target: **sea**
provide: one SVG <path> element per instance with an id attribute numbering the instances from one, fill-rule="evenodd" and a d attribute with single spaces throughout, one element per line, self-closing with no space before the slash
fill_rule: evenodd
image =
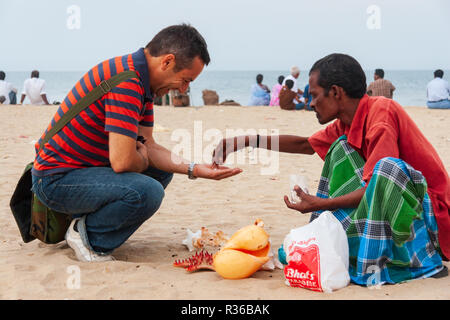
<path id="1" fill-rule="evenodd" d="M 199 76 L 191 85 L 189 90 L 191 106 L 203 106 L 202 91 L 206 89 L 216 91 L 219 96 L 219 103 L 228 100 L 233 100 L 242 105 L 248 105 L 250 97 L 251 86 L 256 82 L 256 75 L 259 73 L 263 75 L 263 83 L 271 89 L 277 82 L 279 75 L 287 76 L 289 73 L 285 71 L 227 71 L 205 70 Z M 385 70 L 385 79 L 390 80 L 396 88 L 394 95 L 394 100 L 405 106 L 426 106 L 426 84 L 433 79 L 433 74 L 434 70 Z M 61 102 L 72 88 L 75 83 L 83 76 L 84 72 L 72 71 L 63 72 L 45 71 L 40 71 L 40 78 L 45 79 L 47 96 L 50 103 L 57 102 Z M 23 86 L 23 82 L 30 76 L 30 72 L 11 71 L 6 73 L 6 81 L 11 82 L 21 93 Z M 298 80 L 298 88 L 304 88 L 308 81 L 308 76 L 307 71 L 302 71 Z M 373 70 L 366 70 L 367 85 L 373 81 Z M 448 70 L 444 70 L 444 78 L 450 73 Z M 26 98 L 25 103 L 28 103 Z"/>

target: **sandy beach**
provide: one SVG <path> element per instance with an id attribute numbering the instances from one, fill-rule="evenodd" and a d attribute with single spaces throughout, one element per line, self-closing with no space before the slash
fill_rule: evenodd
<path id="1" fill-rule="evenodd" d="M 297 288 L 290 288 L 285 284 L 282 270 L 259 271 L 249 278 L 241 280 L 224 280 L 214 271 L 203 271 L 189 274 L 185 270 L 171 266 L 175 259 L 186 258 L 191 254 L 182 243 L 188 229 L 196 231 L 203 226 L 213 232 L 221 230 L 228 236 L 259 218 L 263 220 L 275 250 L 281 245 L 285 236 L 291 229 L 308 223 L 310 215 L 292 211 L 285 206 L 283 196 L 289 192 L 289 174 L 301 174 L 307 176 L 311 193 L 315 193 L 323 162 L 318 156 L 279 154 L 269 158 L 278 161 L 279 171 L 261 175 L 262 164 L 251 164 L 251 155 L 244 151 L 245 163 L 237 165 L 245 171 L 237 176 L 221 181 L 197 180 L 191 181 L 184 175 L 176 175 L 166 190 L 165 198 L 159 211 L 150 219 L 122 246 L 113 253 L 117 261 L 102 263 L 83 263 L 76 260 L 73 252 L 64 241 L 56 245 L 47 245 L 36 240 L 27 244 L 23 244 L 9 207 L 9 200 L 25 165 L 34 159 L 34 142 L 40 137 L 58 106 L 1 106 L 0 108 L 0 127 L 2 131 L 0 140 L 0 261 L 0 299 L 252 299 L 434 299 L 450 299 L 450 277 L 438 279 L 421 279 L 395 285 L 385 285 L 378 289 L 370 289 L 352 284 L 331 294 L 319 293 Z M 171 137 L 177 128 L 186 130 L 194 137 L 195 126 L 202 128 L 201 135 L 214 127 L 224 135 L 227 129 L 279 130 L 279 134 L 310 135 L 323 127 L 317 121 L 314 112 L 298 111 L 284 111 L 277 107 L 234 107 L 212 106 L 180 108 L 155 106 L 155 139 L 170 150 L 179 143 Z M 432 110 L 422 107 L 404 107 L 438 152 L 448 171 L 450 170 L 449 110 Z M 80 270 L 79 286 L 73 286 L 72 275 Z M 202 151 L 211 143 L 204 141 Z M 450 262 L 444 264 L 450 268 Z"/>

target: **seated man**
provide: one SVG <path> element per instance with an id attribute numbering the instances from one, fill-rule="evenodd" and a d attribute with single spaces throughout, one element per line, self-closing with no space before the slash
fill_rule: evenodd
<path id="1" fill-rule="evenodd" d="M 16 97 L 17 89 L 10 83 L 4 80 L 6 76 L 5 72 L 1 71 L 0 72 L 0 103 L 5 104 L 16 104 Z"/>
<path id="2" fill-rule="evenodd" d="M 445 72 L 439 69 L 434 72 L 434 79 L 428 83 L 427 88 L 427 104 L 428 108 L 435 109 L 450 109 L 450 88 L 449 84 L 446 80 L 442 79 Z"/>
<path id="3" fill-rule="evenodd" d="M 20 104 L 22 104 L 27 96 L 30 101 L 31 105 L 49 105 L 50 103 L 48 102 L 45 90 L 45 80 L 39 78 L 39 71 L 35 70 L 31 72 L 31 78 L 24 81 L 22 94 Z"/>
<path id="4" fill-rule="evenodd" d="M 218 164 L 230 153 L 246 146 L 263 146 L 271 151 L 272 139 L 279 152 L 306 154 L 317 153 L 325 161 L 319 186 L 317 196 L 306 194 L 296 185 L 296 191 L 302 201 L 295 204 L 284 198 L 287 207 L 304 213 L 312 212 L 311 221 L 325 210 L 330 210 L 341 223 L 348 236 L 349 252 L 349 273 L 353 282 L 362 285 L 390 283 L 396 283 L 416 278 L 433 276 L 445 270 L 441 260 L 450 258 L 450 180 L 444 165 L 436 151 L 402 107 L 395 101 L 381 97 L 370 97 L 366 94 L 366 80 L 364 72 L 359 63 L 351 56 L 340 54 L 332 54 L 316 61 L 310 72 L 309 82 L 312 98 L 311 105 L 321 125 L 336 120 L 323 129 L 309 137 L 285 135 L 264 137 L 248 136 L 229 138 L 218 145 L 214 152 L 213 161 Z"/>
<path id="5" fill-rule="evenodd" d="M 304 89 L 302 97 L 300 100 L 301 101 L 297 106 L 297 110 L 302 109 L 304 108 L 305 110 L 312 111 L 312 108 L 310 107 L 310 103 L 312 99 L 310 94 L 309 91 L 309 84 L 307 84 Z"/>
<path id="6" fill-rule="evenodd" d="M 257 83 L 252 86 L 251 91 L 251 96 L 249 104 L 249 106 L 268 106 L 270 101 L 270 91 L 268 87 L 266 85 L 262 84 L 263 76 L 262 74 L 258 74 L 256 78 Z"/>
<path id="7" fill-rule="evenodd" d="M 303 109 L 304 105 L 300 100 L 296 92 L 292 91 L 293 85 L 294 84 L 292 80 L 288 79 L 289 80 L 286 80 L 285 84 L 282 88 L 279 95 L 280 104 L 280 108 L 286 110 L 298 110 Z M 293 102 L 295 101 L 296 103 Z"/>
<path id="8" fill-rule="evenodd" d="M 387 98 L 392 99 L 393 97 L 393 93 L 396 89 L 394 85 L 388 80 L 384 79 L 384 70 L 382 69 L 376 69 L 374 75 L 374 82 L 370 83 L 367 90 L 367 94 L 370 96 L 383 96 Z"/>

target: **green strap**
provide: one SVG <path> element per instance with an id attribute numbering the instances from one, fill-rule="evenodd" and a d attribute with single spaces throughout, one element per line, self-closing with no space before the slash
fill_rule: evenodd
<path id="1" fill-rule="evenodd" d="M 135 71 L 129 71 L 131 70 L 119 73 L 107 80 L 102 81 L 99 85 L 89 92 L 66 112 L 52 128 L 48 131 L 43 139 L 42 139 L 38 153 L 42 150 L 43 146 L 58 132 L 68 123 L 82 111 L 122 82 L 130 78 L 138 78 L 138 77 Z"/>

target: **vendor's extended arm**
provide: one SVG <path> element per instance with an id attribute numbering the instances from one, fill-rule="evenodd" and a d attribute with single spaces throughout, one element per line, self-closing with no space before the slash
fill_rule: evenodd
<path id="1" fill-rule="evenodd" d="M 328 210 L 332 211 L 341 208 L 357 208 L 364 194 L 366 188 L 364 187 L 345 195 L 339 197 L 333 198 L 326 198 L 326 199 L 315 196 L 310 195 L 305 193 L 300 187 L 296 186 L 294 189 L 301 200 L 301 201 L 297 203 L 291 203 L 286 195 L 284 196 L 284 200 L 288 208 L 289 208 L 305 213 L 321 210 Z"/>
<path id="2" fill-rule="evenodd" d="M 314 154 L 315 152 L 309 142 L 307 137 L 303 137 L 291 135 L 281 135 L 277 136 L 259 136 L 259 147 L 269 150 L 289 153 L 306 154 Z M 257 135 L 247 136 L 240 136 L 224 139 L 220 142 L 214 151 L 213 156 L 213 163 L 220 164 L 225 162 L 227 156 L 231 153 L 249 146 L 256 147 L 258 143 L 258 139 Z"/>
<path id="3" fill-rule="evenodd" d="M 167 172 L 187 174 L 190 162 L 190 161 L 178 156 L 156 142 L 153 137 L 153 128 L 149 127 L 139 127 L 139 135 L 142 135 L 145 139 L 145 146 L 147 150 L 149 165 Z M 199 164 L 193 168 L 193 175 L 196 177 L 219 180 L 235 175 L 243 171 L 238 168 L 231 168 L 223 167 L 213 168 L 211 165 Z"/>

